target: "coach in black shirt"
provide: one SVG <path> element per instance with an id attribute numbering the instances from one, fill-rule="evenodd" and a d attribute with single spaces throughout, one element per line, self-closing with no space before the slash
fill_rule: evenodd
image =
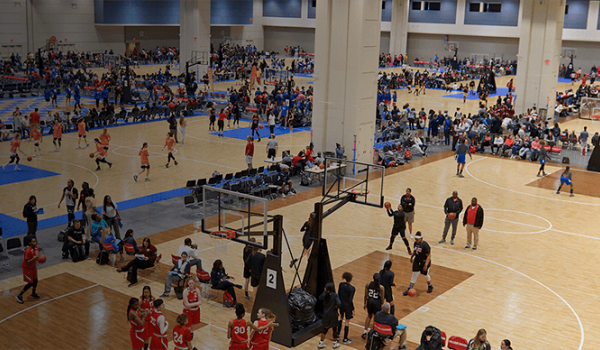
<path id="1" fill-rule="evenodd" d="M 413 239 L 412 230 L 412 225 L 414 221 L 414 209 L 416 202 L 414 196 L 412 196 L 410 187 L 406 189 L 406 194 L 401 197 L 400 203 L 404 209 L 405 217 L 405 221 L 408 225 L 409 232 L 410 234 L 410 238 Z"/>
<path id="2" fill-rule="evenodd" d="M 79 247 L 83 248 L 85 243 L 84 236 L 84 229 L 82 228 L 79 220 L 74 220 L 74 224 L 69 229 L 66 233 L 64 239 L 62 250 L 63 255 L 63 259 L 69 259 L 69 252 L 71 252 L 73 248 Z M 83 249 L 80 250 L 83 252 Z"/>
<path id="3" fill-rule="evenodd" d="M 406 328 L 402 329 L 397 329 L 398 325 L 398 321 L 395 316 L 390 314 L 390 304 L 386 302 L 382 306 L 382 310 L 376 313 L 375 316 L 374 322 L 379 324 L 384 325 L 390 326 L 394 335 L 390 338 L 392 339 L 397 336 L 399 337 L 399 350 L 406 350 L 409 348 L 406 346 L 407 336 Z"/>
<path id="4" fill-rule="evenodd" d="M 453 190 L 452 196 L 447 199 L 444 205 L 444 213 L 446 214 L 444 228 L 443 232 L 443 236 L 439 243 L 444 243 L 446 240 L 446 238 L 450 225 L 452 225 L 452 229 L 451 244 L 454 244 L 454 239 L 456 235 L 459 216 L 463 209 L 463 205 L 462 200 L 458 196 L 458 192 Z"/>

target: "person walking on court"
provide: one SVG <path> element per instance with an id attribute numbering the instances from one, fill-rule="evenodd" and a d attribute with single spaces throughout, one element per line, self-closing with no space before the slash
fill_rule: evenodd
<path id="1" fill-rule="evenodd" d="M 560 191 L 563 185 L 565 184 L 570 186 L 570 197 L 574 196 L 573 192 L 572 175 L 571 171 L 570 170 L 570 166 L 567 166 L 563 172 L 560 177 L 560 182 L 561 182 L 557 190 L 556 194 L 560 194 Z"/>
<path id="2" fill-rule="evenodd" d="M 21 136 L 17 133 L 15 133 L 14 137 L 10 144 L 10 158 L 9 162 L 8 162 L 1 167 L 4 171 L 6 166 L 15 162 L 15 165 L 14 170 L 20 170 L 18 166 L 20 159 L 18 152 L 21 152 L 26 158 L 27 156 L 20 148 L 21 143 L 20 140 Z"/>
<path id="3" fill-rule="evenodd" d="M 319 300 L 323 303 L 323 323 L 324 329 L 320 337 L 320 341 L 318 345 L 318 349 L 322 349 L 326 347 L 324 341 L 329 329 L 333 328 L 334 339 L 333 348 L 335 349 L 341 346 L 334 335 L 339 334 L 338 309 L 341 305 L 340 297 L 335 292 L 334 282 L 328 282 L 325 286 L 324 292 L 319 296 Z"/>
<path id="4" fill-rule="evenodd" d="M 389 303 L 391 307 L 390 313 L 393 315 L 395 314 L 394 298 L 392 290 L 392 286 L 393 287 L 397 286 L 394 282 L 395 273 L 391 271 L 392 263 L 389 259 L 384 264 L 383 269 L 379 273 L 381 277 L 381 283 L 384 288 L 384 297 L 385 301 Z"/>
<path id="5" fill-rule="evenodd" d="M 179 120 L 179 129 L 181 133 L 181 141 L 180 143 L 182 147 L 184 145 L 184 141 L 186 130 L 187 122 L 183 114 L 181 114 Z"/>
<path id="6" fill-rule="evenodd" d="M 386 209 L 389 216 L 394 218 L 394 224 L 393 226 L 389 244 L 386 250 L 391 250 L 396 237 L 399 232 L 404 243 L 407 248 L 409 255 L 411 254 L 410 246 L 405 234 L 405 215 L 402 204 L 399 204 L 397 208 L 399 210 L 394 211 L 390 208 Z"/>
<path id="7" fill-rule="evenodd" d="M 37 266 L 37 261 L 40 256 L 40 251 L 37 245 L 37 238 L 33 238 L 29 241 L 29 245 L 24 253 L 24 258 L 22 264 L 23 276 L 23 280 L 27 283 L 23 290 L 15 297 L 20 304 L 24 304 L 23 296 L 26 291 L 32 288 L 32 292 L 31 297 L 35 299 L 40 299 L 40 296 L 36 292 L 37 287 L 38 283 Z"/>
<path id="8" fill-rule="evenodd" d="M 546 141 L 543 140 L 539 141 L 541 147 L 539 151 L 539 157 L 540 167 L 537 174 L 537 177 L 542 177 L 547 175 L 545 172 L 545 166 L 546 160 L 551 160 L 546 150 L 545 146 L 545 142 Z"/>
<path id="9" fill-rule="evenodd" d="M 472 157 L 471 153 L 467 144 L 467 139 L 464 139 L 456 148 L 455 154 L 455 158 L 457 161 L 457 176 L 460 177 L 464 177 L 464 175 L 462 175 L 466 162 L 466 154 L 469 154 L 471 160 L 473 158 Z"/>
<path id="10" fill-rule="evenodd" d="M 414 249 L 411 257 L 412 269 L 412 274 L 409 287 L 403 294 L 404 296 L 408 295 L 408 291 L 414 287 L 414 285 L 417 281 L 419 274 L 423 274 L 426 278 L 428 286 L 427 293 L 431 293 L 433 289 L 429 272 L 431 265 L 431 249 L 428 243 L 424 241 L 421 232 L 417 231 L 415 238 Z"/>
<path id="11" fill-rule="evenodd" d="M 468 206 L 463 217 L 463 224 L 466 228 L 467 234 L 467 243 L 464 249 L 469 249 L 471 245 L 471 240 L 473 234 L 474 238 L 472 250 L 476 250 L 478 245 L 479 239 L 479 231 L 482 227 L 484 219 L 484 213 L 483 209 L 477 202 L 477 198 L 473 197 L 470 206 Z"/>
<path id="12" fill-rule="evenodd" d="M 58 208 L 59 208 L 64 199 L 66 204 L 67 209 L 68 219 L 68 226 L 71 226 L 71 224 L 75 219 L 74 210 L 76 201 L 78 197 L 78 190 L 74 186 L 74 182 L 70 179 L 67 183 L 67 187 L 64 188 L 62 194 L 61 198 L 58 204 Z"/>
<path id="13" fill-rule="evenodd" d="M 86 126 L 83 118 L 79 118 L 77 122 L 78 134 L 78 149 L 81 149 L 81 141 L 82 137 L 86 146 L 84 147 L 89 147 L 90 144 L 87 141 L 86 135 L 87 133 Z"/>
<path id="14" fill-rule="evenodd" d="M 107 152 L 106 148 L 103 147 L 101 142 L 98 138 L 94 139 L 96 146 L 97 151 L 92 153 L 92 155 L 96 155 L 96 157 L 95 161 L 97 165 L 96 171 L 102 170 L 101 169 L 100 164 L 101 162 L 109 165 L 109 170 L 112 166 L 112 163 L 107 161 L 106 158 Z"/>
<path id="15" fill-rule="evenodd" d="M 350 320 L 355 316 L 355 309 L 353 304 L 353 300 L 355 293 L 355 287 L 350 284 L 352 282 L 353 276 L 350 272 L 344 272 L 342 276 L 343 282 L 340 283 L 338 287 L 338 293 L 341 303 L 341 305 L 339 309 L 340 313 L 340 328 L 342 323 L 344 323 L 344 336 L 342 342 L 342 344 L 346 345 L 352 343 L 352 340 L 348 338 Z"/>
<path id="16" fill-rule="evenodd" d="M 364 300 L 364 308 L 368 314 L 366 318 L 363 332 L 362 339 L 366 339 L 369 327 L 372 319 L 375 314 L 379 311 L 381 311 L 381 306 L 383 302 L 384 296 L 384 288 L 381 284 L 381 276 L 376 272 L 373 276 L 373 281 L 367 283 L 365 287 Z"/>
<path id="17" fill-rule="evenodd" d="M 245 150 L 246 164 L 248 165 L 248 169 L 252 169 L 252 164 L 254 149 L 254 145 L 253 141 L 252 136 L 247 136 L 247 144 Z"/>
<path id="18" fill-rule="evenodd" d="M 447 235 L 450 225 L 452 225 L 452 229 L 451 244 L 454 245 L 454 239 L 456 235 L 458 222 L 458 218 L 463 208 L 462 200 L 458 196 L 458 192 L 453 190 L 452 196 L 447 199 L 444 205 L 445 221 L 444 225 L 443 236 L 439 243 L 445 243 Z"/>
<path id="19" fill-rule="evenodd" d="M 414 222 L 414 216 L 415 214 L 414 209 L 416 202 L 415 198 L 412 195 L 412 190 L 409 188 L 406 189 L 406 194 L 401 197 L 400 204 L 402 205 L 405 216 L 405 221 L 408 227 L 411 239 L 414 239 L 412 233 L 412 226 Z"/>
<path id="20" fill-rule="evenodd" d="M 163 147 L 163 151 L 166 146 L 168 150 L 168 158 L 167 163 L 164 167 L 165 169 L 169 167 L 170 161 L 172 158 L 176 167 L 178 163 L 173 155 L 173 148 L 175 141 L 173 138 L 173 134 L 170 132 L 168 132 L 167 137 L 165 141 L 165 145 Z"/>
<path id="21" fill-rule="evenodd" d="M 62 139 L 63 128 L 61 124 L 56 120 L 54 121 L 53 130 L 53 143 L 55 147 L 56 152 L 59 152 L 60 150 Z M 58 140 L 58 145 L 57 143 Z"/>
<path id="22" fill-rule="evenodd" d="M 138 174 L 134 174 L 133 177 L 136 182 L 137 182 L 138 176 L 145 172 L 146 170 L 146 176 L 145 181 L 148 182 L 150 181 L 149 176 L 150 167 L 149 160 L 148 143 L 144 141 L 142 149 L 138 152 L 141 158 L 141 169 L 142 169 Z"/>
<path id="23" fill-rule="evenodd" d="M 176 113 L 171 113 L 171 115 L 167 121 L 168 121 L 169 125 L 169 131 L 174 137 L 176 143 L 179 143 L 177 139 L 177 120 L 175 114 Z"/>

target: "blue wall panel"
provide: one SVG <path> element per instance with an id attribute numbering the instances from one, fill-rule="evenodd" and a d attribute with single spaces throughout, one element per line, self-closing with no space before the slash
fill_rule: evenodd
<path id="1" fill-rule="evenodd" d="M 520 0 L 502 0 L 501 4 L 502 4 L 501 12 L 497 13 L 491 12 L 469 12 L 470 2 L 481 3 L 483 0 L 466 0 L 464 25 L 480 25 L 503 26 L 518 26 Z"/>
<path id="2" fill-rule="evenodd" d="M 409 22 L 420 23 L 428 23 L 451 24 L 455 24 L 456 20 L 457 0 L 439 0 L 441 3 L 441 11 L 430 11 L 412 10 L 412 4 L 415 0 L 411 0 L 409 6 L 410 6 L 409 13 Z"/>
<path id="3" fill-rule="evenodd" d="M 263 0 L 263 17 L 274 17 L 297 18 L 301 18 L 301 14 L 302 0 Z"/>
<path id="4" fill-rule="evenodd" d="M 585 0 L 569 0 L 565 3 L 569 6 L 568 10 L 568 14 L 565 14 L 563 28 L 574 29 L 586 29 L 587 25 L 587 21 L 589 9 L 589 1 Z"/>
<path id="5" fill-rule="evenodd" d="M 392 14 L 392 8 L 393 0 L 385 0 L 385 9 L 382 9 L 382 14 L 381 21 L 390 22 L 391 22 Z"/>
<path id="6" fill-rule="evenodd" d="M 311 19 L 315 19 L 316 17 L 316 7 L 313 7 L 312 4 L 312 0 L 308 0 L 308 16 L 307 18 Z"/>
<path id="7" fill-rule="evenodd" d="M 178 25 L 180 22 L 180 11 L 179 0 L 132 0 L 128 1 L 118 0 L 94 0 L 95 19 L 95 23 L 100 24 L 115 24 L 138 25 L 142 24 L 159 25 Z M 253 0 L 211 0 L 211 24 L 222 25 L 239 25 L 252 24 L 251 19 L 253 15 Z"/>

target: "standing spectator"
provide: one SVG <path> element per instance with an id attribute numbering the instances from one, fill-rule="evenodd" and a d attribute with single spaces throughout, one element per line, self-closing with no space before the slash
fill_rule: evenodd
<path id="1" fill-rule="evenodd" d="M 473 197 L 470 206 L 468 206 L 463 217 L 463 226 L 466 226 L 467 236 L 467 243 L 464 249 L 469 249 L 471 245 L 471 240 L 472 234 L 474 237 L 473 246 L 472 250 L 476 250 L 479 240 L 479 231 L 482 227 L 484 219 L 484 212 L 481 206 L 477 204 L 477 198 Z"/>
<path id="2" fill-rule="evenodd" d="M 67 186 L 63 190 L 62 196 L 58 204 L 58 208 L 59 208 L 64 199 L 66 204 L 67 209 L 68 219 L 68 228 L 75 219 L 74 213 L 75 207 L 75 202 L 78 197 L 78 190 L 74 187 L 74 183 L 71 179 L 67 181 Z"/>
<path id="3" fill-rule="evenodd" d="M 167 121 L 168 121 L 169 125 L 169 130 L 171 134 L 172 134 L 174 138 L 176 143 L 179 143 L 177 139 L 177 120 L 175 114 L 176 113 L 171 113 L 171 115 Z"/>
<path id="4" fill-rule="evenodd" d="M 396 286 L 394 282 L 395 274 L 391 270 L 392 262 L 388 259 L 384 264 L 383 269 L 379 272 L 381 280 L 381 284 L 384 288 L 384 300 L 389 303 L 391 307 L 390 312 L 393 316 L 395 313 L 394 298 L 392 288 Z"/>
<path id="5" fill-rule="evenodd" d="M 267 147 L 266 145 L 267 151 L 267 158 L 270 159 L 275 157 L 277 153 L 278 149 L 278 142 L 275 138 L 275 136 L 272 132 L 269 139 L 267 142 Z"/>
<path id="6" fill-rule="evenodd" d="M 181 143 L 182 147 L 184 145 L 184 141 L 186 130 L 187 122 L 183 114 L 181 114 L 179 120 L 179 129 L 181 133 Z"/>
<path id="7" fill-rule="evenodd" d="M 418 278 L 419 274 L 422 274 L 426 276 L 428 286 L 427 293 L 431 293 L 433 289 L 429 272 L 431 265 L 431 249 L 428 243 L 424 241 L 420 231 L 416 232 L 413 253 L 411 257 L 412 269 L 412 274 L 409 287 L 403 294 L 404 296 L 408 295 L 408 291 L 412 289 Z"/>
<path id="8" fill-rule="evenodd" d="M 457 230 L 458 218 L 463 208 L 462 200 L 458 196 L 458 192 L 453 190 L 452 196 L 447 199 L 444 205 L 445 221 L 443 233 L 443 236 L 439 243 L 445 243 L 447 235 L 450 225 L 452 225 L 452 229 L 451 244 L 453 245 Z"/>
<path id="9" fill-rule="evenodd" d="M 409 231 L 411 239 L 414 239 L 412 233 L 412 225 L 414 222 L 414 216 L 415 214 L 414 209 L 416 202 L 415 198 L 411 194 L 412 189 L 408 188 L 406 190 L 406 194 L 401 197 L 400 204 L 402 205 L 405 216 L 405 221 L 408 226 Z"/>
<path id="10" fill-rule="evenodd" d="M 580 140 L 582 149 L 587 149 L 587 141 L 589 137 L 589 134 L 587 130 L 587 126 L 584 126 L 584 130 L 580 133 Z"/>
<path id="11" fill-rule="evenodd" d="M 455 156 L 456 161 L 457 159 L 457 176 L 461 177 L 465 177 L 462 175 L 466 162 L 466 154 L 468 153 L 470 157 L 472 160 L 472 156 L 468 145 L 467 144 L 467 139 L 465 138 L 461 143 L 459 140 L 460 144 L 456 147 Z"/>
<path id="12" fill-rule="evenodd" d="M 468 343 L 467 350 L 491 350 L 491 346 L 487 340 L 487 333 L 485 329 L 480 329 L 475 337 L 475 338 L 470 339 Z"/>
<path id="13" fill-rule="evenodd" d="M 113 202 L 110 196 L 106 195 L 103 201 L 103 212 L 104 218 L 109 226 L 110 229 L 111 226 L 116 238 L 120 240 L 121 239 L 120 232 L 120 216 L 117 209 L 117 204 Z"/>
<path id="14" fill-rule="evenodd" d="M 345 147 L 343 146 L 338 143 L 336 143 L 336 150 L 335 148 L 336 158 L 339 159 L 343 159 L 345 150 Z"/>
<path id="15" fill-rule="evenodd" d="M 24 207 L 23 212 L 23 216 L 27 219 L 28 231 L 27 233 L 28 239 L 36 238 L 37 224 L 38 224 L 37 217 L 38 213 L 37 202 L 37 198 L 32 194 L 29 198 L 29 200 Z M 28 244 L 23 244 L 26 245 Z"/>
<path id="16" fill-rule="evenodd" d="M 265 255 L 261 253 L 261 249 L 255 246 L 252 249 L 252 253 L 249 255 L 247 263 L 248 264 L 251 277 L 250 280 L 250 284 L 253 288 L 253 293 L 256 298 L 264 265 L 266 259 Z"/>
<path id="17" fill-rule="evenodd" d="M 248 165 L 248 169 L 252 169 L 252 164 L 254 149 L 254 144 L 251 136 L 247 136 L 247 144 L 245 150 L 246 164 Z"/>
<path id="18" fill-rule="evenodd" d="M 15 110 L 12 115 L 13 115 L 13 122 L 14 132 L 15 134 L 19 133 L 23 139 L 25 137 L 25 133 L 22 125 L 21 118 L 22 114 L 19 109 L 19 107 L 16 107 Z"/>

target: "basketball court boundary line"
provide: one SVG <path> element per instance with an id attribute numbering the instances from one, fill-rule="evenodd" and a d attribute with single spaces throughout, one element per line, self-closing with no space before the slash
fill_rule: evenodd
<path id="1" fill-rule="evenodd" d="M 96 284 L 89 286 L 69 293 L 47 300 L 29 307 L 11 315 L 1 320 L 0 319 L 0 324 L 20 314 L 30 310 L 44 304 L 75 294 L 79 292 L 87 290 L 97 286 L 101 286 L 99 284 Z"/>

